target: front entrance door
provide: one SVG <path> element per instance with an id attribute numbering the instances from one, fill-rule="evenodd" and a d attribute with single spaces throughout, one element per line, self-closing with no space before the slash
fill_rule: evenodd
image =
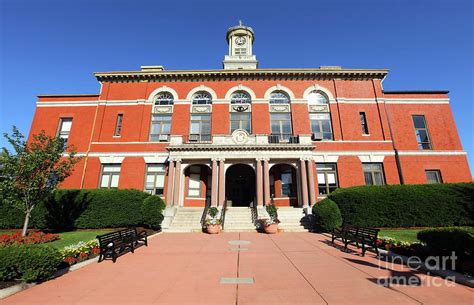
<path id="1" fill-rule="evenodd" d="M 232 206 L 250 206 L 250 203 L 254 201 L 255 197 L 255 177 L 254 170 L 250 166 L 242 164 L 237 164 L 232 166 L 227 170 L 226 177 L 226 194 L 227 200 L 232 201 Z"/>

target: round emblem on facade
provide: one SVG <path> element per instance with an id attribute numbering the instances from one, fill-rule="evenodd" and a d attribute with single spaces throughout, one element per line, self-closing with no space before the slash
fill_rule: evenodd
<path id="1" fill-rule="evenodd" d="M 237 129 L 232 133 L 232 137 L 233 141 L 237 144 L 243 144 L 247 143 L 249 134 L 248 136 L 248 132 L 242 129 Z"/>

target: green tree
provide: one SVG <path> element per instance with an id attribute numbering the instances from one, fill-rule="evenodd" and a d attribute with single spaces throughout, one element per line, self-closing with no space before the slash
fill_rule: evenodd
<path id="1" fill-rule="evenodd" d="M 25 214 L 22 236 L 26 235 L 31 214 L 37 204 L 48 197 L 58 186 L 64 179 L 71 175 L 74 165 L 80 160 L 75 155 L 74 147 L 66 145 L 65 141 L 58 137 L 52 137 L 45 134 L 44 130 L 32 137 L 31 141 L 25 141 L 23 136 L 17 128 L 13 125 L 13 130 L 11 135 L 4 133 L 4 136 L 13 148 L 12 152 L 3 146 L 0 152 L 0 193 L 1 199 L 14 206 L 22 210 Z"/>

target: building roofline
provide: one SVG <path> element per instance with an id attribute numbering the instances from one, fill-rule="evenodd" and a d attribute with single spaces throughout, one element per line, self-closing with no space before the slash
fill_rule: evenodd
<path id="1" fill-rule="evenodd" d="M 78 96 L 79 97 L 100 96 L 100 94 L 98 93 L 91 94 L 93 93 L 89 94 L 40 94 L 36 96 L 39 97 L 74 97 Z"/>
<path id="2" fill-rule="evenodd" d="M 166 80 L 181 79 L 186 79 L 233 78 L 247 78 L 260 77 L 283 78 L 293 78 L 298 79 L 310 77 L 323 78 L 341 78 L 364 79 L 372 79 L 370 78 L 383 79 L 388 73 L 389 69 L 344 69 L 336 67 L 322 67 L 320 68 L 291 68 L 269 69 L 241 70 L 175 70 L 153 71 L 126 71 L 104 72 L 95 72 L 94 75 L 99 81 L 130 80 L 162 79 Z"/>
<path id="3" fill-rule="evenodd" d="M 447 94 L 450 92 L 447 90 L 402 90 L 396 91 L 388 90 L 384 90 L 383 93 L 386 94 Z"/>

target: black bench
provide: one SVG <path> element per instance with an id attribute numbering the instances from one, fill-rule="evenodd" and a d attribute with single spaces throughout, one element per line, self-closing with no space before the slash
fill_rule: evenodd
<path id="1" fill-rule="evenodd" d="M 348 244 L 355 244 L 359 248 L 361 245 L 362 249 L 362 256 L 365 256 L 365 253 L 368 248 L 373 248 L 378 256 L 377 240 L 379 229 L 365 227 L 355 226 L 345 226 L 339 229 L 335 229 L 332 234 L 332 243 L 334 243 L 334 240 L 340 238 L 344 244 L 344 249 L 347 249 Z"/>
<path id="2" fill-rule="evenodd" d="M 107 258 L 112 258 L 113 262 L 115 262 L 119 254 L 127 250 L 129 250 L 133 253 L 139 242 L 141 242 L 147 246 L 147 235 L 146 231 L 138 232 L 136 228 L 128 228 L 121 230 L 112 232 L 96 236 L 99 241 L 99 247 L 100 251 L 99 256 L 99 263 Z"/>

